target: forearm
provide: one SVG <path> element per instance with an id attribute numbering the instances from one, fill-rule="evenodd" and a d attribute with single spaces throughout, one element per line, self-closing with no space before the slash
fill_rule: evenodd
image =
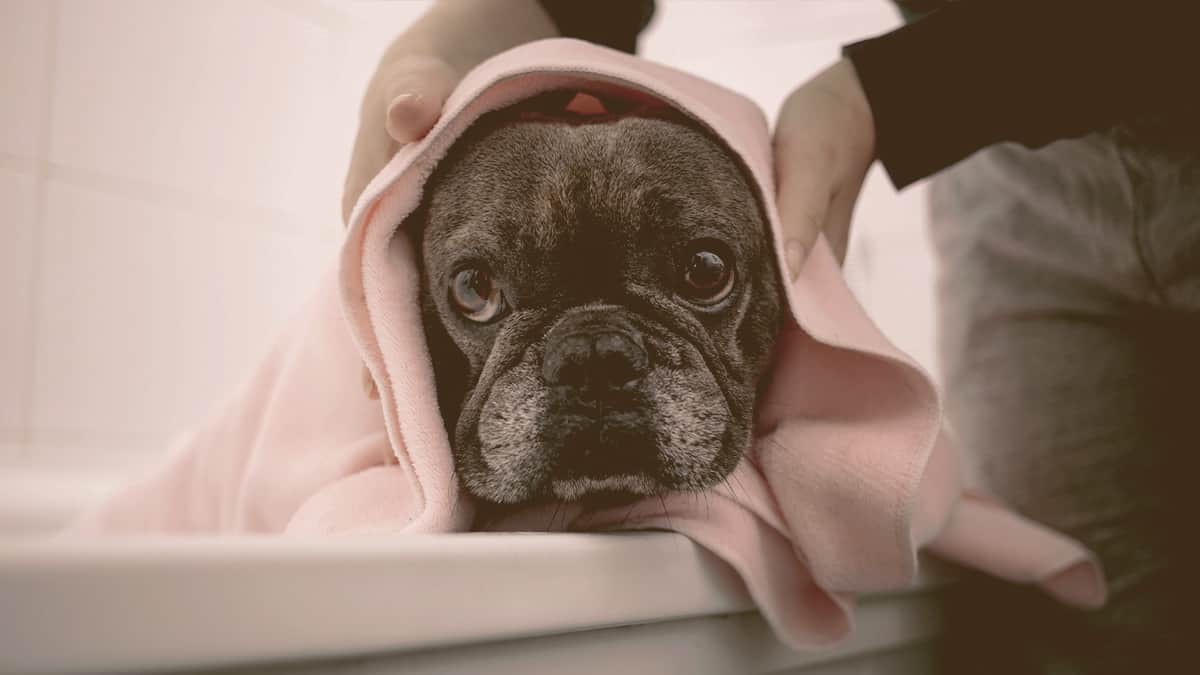
<path id="1" fill-rule="evenodd" d="M 1189 2 L 1158 0 L 1111 2 L 1107 0 L 959 0 L 917 22 L 889 34 L 846 47 L 876 118 L 877 154 L 899 188 L 952 164 L 984 146 L 1007 140 L 1036 147 L 1057 139 L 1081 135 L 1131 117 L 1176 106 L 1193 93 L 1190 85 L 1200 53 L 1194 36 L 1196 11 Z"/>

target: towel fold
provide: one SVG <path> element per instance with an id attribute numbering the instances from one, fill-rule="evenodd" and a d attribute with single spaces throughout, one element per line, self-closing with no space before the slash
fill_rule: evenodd
<path id="1" fill-rule="evenodd" d="M 558 39 L 529 44 L 496 56 L 469 73 L 446 103 L 443 116 L 424 140 L 405 146 L 370 184 L 355 208 L 340 260 L 255 372 L 206 424 L 180 441 L 162 465 L 79 519 L 75 532 L 158 532 L 394 533 L 463 531 L 473 525 L 473 507 L 454 479 L 452 455 L 440 415 L 418 302 L 419 275 L 410 239 L 393 235 L 421 200 L 423 182 L 452 143 L 482 114 L 548 91 L 564 89 L 673 106 L 710 130 L 743 162 L 761 198 L 778 253 L 782 250 L 766 118 L 752 102 L 722 87 L 658 64 L 580 41 Z M 963 484 L 957 450 L 941 429 L 941 401 L 927 374 L 886 340 L 852 296 L 826 243 L 821 240 L 785 293 L 788 319 L 778 341 L 769 386 L 759 403 L 756 438 L 732 476 L 704 496 L 680 494 L 606 511 L 586 511 L 568 504 L 553 521 L 570 530 L 661 528 L 680 531 L 733 566 L 782 640 L 797 647 L 831 643 L 851 631 L 853 594 L 901 588 L 914 581 L 919 548 L 1018 583 L 1037 584 L 1064 603 L 1091 608 L 1104 603 L 1105 583 L 1094 557 L 1077 543 L 1021 517 Z M 543 528 L 549 517 L 528 509 L 489 524 L 490 529 Z M 360 373 L 364 362 L 376 384 L 378 401 L 363 394 Z"/>

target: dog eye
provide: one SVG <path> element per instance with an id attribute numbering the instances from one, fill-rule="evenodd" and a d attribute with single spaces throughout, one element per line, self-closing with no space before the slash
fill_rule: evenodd
<path id="1" fill-rule="evenodd" d="M 713 305 L 727 297 L 733 288 L 734 272 L 731 255 L 726 247 L 717 241 L 700 241 L 689 249 L 683 261 L 681 291 L 688 300 L 703 305 Z"/>
<path id="2" fill-rule="evenodd" d="M 460 270 L 453 279 L 450 290 L 450 299 L 460 313 L 472 321 L 480 323 L 487 323 L 499 317 L 507 309 L 503 294 L 487 271 L 474 267 Z"/>

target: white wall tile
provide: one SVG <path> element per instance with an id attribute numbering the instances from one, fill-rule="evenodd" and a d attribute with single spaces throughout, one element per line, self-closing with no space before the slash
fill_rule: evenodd
<path id="1" fill-rule="evenodd" d="M 45 124 L 43 108 L 46 95 L 49 47 L 48 42 L 52 4 L 43 0 L 4 0 L 0 5 L 0 102 L 0 152 L 28 158 L 36 158 Z"/>
<path id="2" fill-rule="evenodd" d="M 923 183 L 916 183 L 897 193 L 881 164 L 877 164 L 869 171 L 854 213 L 855 224 L 864 231 L 887 230 L 898 228 L 908 229 L 914 220 L 923 224 L 927 218 L 927 186 Z"/>
<path id="3" fill-rule="evenodd" d="M 922 221 L 897 222 L 893 229 L 876 230 L 856 243 L 861 262 L 867 271 L 858 288 L 858 295 L 872 317 L 893 343 L 912 357 L 936 377 L 938 373 L 935 337 L 936 306 L 935 301 L 935 263 L 927 229 Z"/>
<path id="4" fill-rule="evenodd" d="M 326 143 L 333 50 L 327 27 L 268 3 L 226 0 L 161 3 L 153 0 L 126 0 L 118 4 L 69 0 L 62 5 L 58 36 L 57 81 L 50 155 L 54 163 L 180 189 L 238 203 L 250 203 L 284 211 L 327 227 L 338 222 L 340 177 L 329 158 L 340 154 Z"/>
<path id="5" fill-rule="evenodd" d="M 0 432 L 18 432 L 26 425 L 30 384 L 32 348 L 30 328 L 34 239 L 35 196 L 36 180 L 32 174 L 0 168 L 0 250 Z"/>
<path id="6" fill-rule="evenodd" d="M 328 3 L 346 15 L 346 28 L 350 47 L 347 51 L 343 74 L 355 82 L 356 87 L 361 89 L 373 72 L 384 49 L 412 23 L 429 9 L 432 4 L 431 0 L 408 0 L 404 2 L 382 2 L 343 0 Z"/>
<path id="7" fill-rule="evenodd" d="M 19 431 L 0 432 L 0 477 L 5 474 L 6 468 L 27 463 L 28 459 L 24 437 L 24 431 Z"/>
<path id="8" fill-rule="evenodd" d="M 32 417 L 34 442 L 70 443 L 70 438 L 111 435 L 164 437 L 191 424 L 241 379 L 261 356 L 282 321 L 312 289 L 317 278 L 333 260 L 337 237 L 282 232 L 249 222 L 215 222 L 196 215 L 55 180 L 49 184 L 39 301 L 39 347 L 35 369 Z"/>
<path id="9" fill-rule="evenodd" d="M 158 432 L 140 434 L 118 433 L 93 430 L 52 430 L 34 428 L 30 430 L 27 440 L 14 464 L 18 467 L 68 471 L 72 474 L 96 470 L 131 475 L 133 470 L 153 464 L 169 445 L 170 434 Z M 0 463 L 0 475 L 5 471 L 4 466 Z"/>

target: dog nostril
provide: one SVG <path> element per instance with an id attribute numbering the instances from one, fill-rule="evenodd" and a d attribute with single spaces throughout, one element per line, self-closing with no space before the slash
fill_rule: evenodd
<path id="1" fill-rule="evenodd" d="M 604 331 L 593 333 L 574 333 L 563 337 L 548 346 L 543 363 L 543 378 L 547 383 L 556 385 L 620 387 L 640 380 L 647 370 L 648 359 L 640 341 L 622 332 Z"/>
<path id="2" fill-rule="evenodd" d="M 577 333 L 565 336 L 548 346 L 543 360 L 543 378 L 548 384 L 565 385 L 579 385 L 584 383 L 592 350 L 590 335 Z"/>
<path id="3" fill-rule="evenodd" d="M 608 332 L 598 334 L 593 342 L 594 356 L 598 378 L 610 386 L 622 386 L 640 380 L 646 370 L 646 352 L 628 337 L 620 333 Z"/>

